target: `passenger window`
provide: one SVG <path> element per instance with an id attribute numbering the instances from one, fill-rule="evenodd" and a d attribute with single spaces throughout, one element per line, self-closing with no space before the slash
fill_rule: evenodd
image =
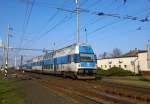
<path id="1" fill-rule="evenodd" d="M 68 63 L 71 63 L 71 57 L 72 56 L 68 55 Z"/>
<path id="2" fill-rule="evenodd" d="M 71 62 L 74 62 L 74 55 L 71 55 Z"/>

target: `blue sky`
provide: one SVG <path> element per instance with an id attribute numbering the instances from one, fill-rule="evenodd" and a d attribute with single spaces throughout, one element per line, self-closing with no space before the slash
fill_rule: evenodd
<path id="1" fill-rule="evenodd" d="M 57 10 L 54 8 L 57 7 L 64 8 L 70 10 L 75 10 L 75 0 L 35 0 L 26 30 L 25 34 L 23 36 L 23 24 L 27 22 L 27 15 L 25 16 L 28 5 L 28 10 L 32 9 L 31 8 L 31 4 L 27 5 L 26 0 L 0 0 L 0 39 L 4 40 L 6 32 L 7 26 L 9 24 L 14 28 L 12 33 L 13 37 L 10 40 L 11 47 L 37 48 L 43 49 L 44 48 L 53 49 L 54 47 L 53 45 L 55 41 L 55 48 L 61 48 L 67 45 L 69 45 L 76 41 L 75 39 L 76 29 L 76 15 L 73 13 Z M 148 39 L 150 39 L 150 22 L 143 22 L 130 20 L 126 20 L 105 16 L 98 16 L 93 14 L 81 12 L 81 42 L 85 41 L 85 34 L 84 28 L 87 27 L 88 40 L 90 44 L 91 44 L 97 55 L 104 52 L 111 52 L 113 48 L 118 48 L 125 52 L 129 51 L 131 49 L 137 48 L 141 49 L 145 49 Z M 142 19 L 150 13 L 150 0 L 128 0 L 124 6 L 123 0 L 81 0 L 81 6 L 82 10 L 85 9 L 95 12 L 101 12 L 119 14 L 122 16 L 130 15 L 135 16 Z M 107 24 L 112 24 L 98 31 L 94 32 L 93 31 L 106 25 Z M 22 51 L 22 54 L 34 54 L 34 52 L 28 52 Z M 142 28 L 141 30 L 137 30 L 138 26 Z M 51 29 L 47 34 L 44 33 Z M 33 0 L 28 0 L 31 1 Z"/>

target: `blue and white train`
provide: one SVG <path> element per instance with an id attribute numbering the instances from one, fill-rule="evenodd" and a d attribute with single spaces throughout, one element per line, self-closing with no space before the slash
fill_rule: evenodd
<path id="1" fill-rule="evenodd" d="M 95 55 L 93 50 L 91 46 L 86 44 L 75 44 L 68 46 L 61 49 L 56 50 L 53 52 L 48 53 L 42 56 L 38 56 L 32 59 L 27 61 L 25 65 L 24 63 L 22 66 L 22 69 L 28 71 L 34 71 L 43 73 L 60 74 L 64 76 L 64 77 L 69 76 L 73 78 L 82 79 L 95 79 L 96 75 L 96 55 Z"/>

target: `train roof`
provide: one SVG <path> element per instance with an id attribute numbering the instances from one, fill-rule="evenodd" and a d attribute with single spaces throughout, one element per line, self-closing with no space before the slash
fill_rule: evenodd
<path id="1" fill-rule="evenodd" d="M 52 54 L 54 52 L 58 52 L 64 49 L 69 48 L 74 46 L 74 47 L 78 45 L 81 46 L 87 46 L 92 47 L 88 44 L 84 43 L 80 43 L 80 44 L 75 43 L 70 45 L 69 45 L 65 47 L 61 48 L 49 53 L 50 54 Z"/>

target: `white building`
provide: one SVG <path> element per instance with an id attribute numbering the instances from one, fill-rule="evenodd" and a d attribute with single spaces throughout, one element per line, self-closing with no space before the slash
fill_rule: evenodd
<path id="1" fill-rule="evenodd" d="M 141 73 L 145 75 L 150 75 L 150 45 L 147 52 L 146 50 L 144 51 L 138 50 L 130 51 L 130 52 L 126 54 L 121 56 L 121 57 L 110 58 L 100 59 L 97 60 L 97 66 L 105 70 L 107 70 L 112 67 L 120 67 L 126 70 L 129 70 L 136 73 Z"/>

